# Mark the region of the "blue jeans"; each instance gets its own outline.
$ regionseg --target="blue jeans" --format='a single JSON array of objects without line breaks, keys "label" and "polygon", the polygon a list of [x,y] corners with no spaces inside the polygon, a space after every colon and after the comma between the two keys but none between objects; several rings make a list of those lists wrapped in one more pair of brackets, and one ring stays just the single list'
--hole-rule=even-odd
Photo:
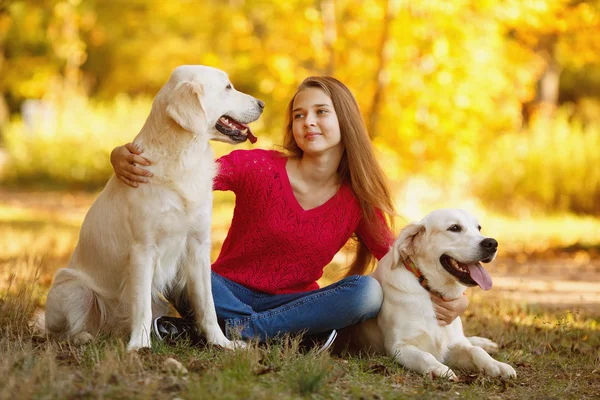
[{"label": "blue jeans", "polygon": [[254,291],[212,272],[212,290],[217,315],[219,320],[224,323],[226,336],[231,339],[234,335],[240,335],[244,339],[257,339],[261,341],[286,333],[296,333],[303,332],[309,335],[346,327],[377,316],[384,296],[380,285],[374,278],[366,276],[351,276],[326,287],[308,292],[274,295]]},{"label": "blue jeans", "polygon": [[[377,316],[383,300],[383,293],[380,285],[375,279],[368,276],[350,276],[324,288],[308,292],[274,295],[254,291],[212,272],[212,290],[217,316],[222,327],[224,327],[226,336],[230,339],[234,336],[244,339],[255,339],[261,341],[287,333],[293,334],[302,332],[308,335],[316,334],[353,325]],[[194,318],[186,298],[167,296],[183,318]]]}]

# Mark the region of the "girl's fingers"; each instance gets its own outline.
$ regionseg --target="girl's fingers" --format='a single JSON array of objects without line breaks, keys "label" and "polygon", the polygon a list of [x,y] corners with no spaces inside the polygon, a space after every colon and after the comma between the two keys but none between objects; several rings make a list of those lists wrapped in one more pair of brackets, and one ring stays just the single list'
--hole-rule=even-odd
[{"label": "girl's fingers", "polygon": [[450,318],[451,318],[451,316],[448,312],[448,311],[440,307],[436,307],[438,308],[434,308],[435,313],[437,318],[446,320]]},{"label": "girl's fingers", "polygon": [[131,187],[137,188],[138,186],[138,184],[134,182],[131,181],[123,176],[118,176],[118,179],[122,181],[124,183]]},{"label": "girl's fingers", "polygon": [[457,299],[447,299],[431,294],[430,296],[439,325],[443,326],[448,325],[453,322],[455,318],[462,314],[468,305],[468,299],[466,296],[462,296]]},{"label": "girl's fingers", "polygon": [[436,317],[440,326],[444,326],[447,325],[452,322],[453,318],[453,317],[448,311],[448,310],[434,303],[433,306]]},{"label": "girl's fingers", "polygon": [[141,165],[148,166],[151,164],[150,161],[143,157],[138,155],[134,155],[132,158],[133,162]]},{"label": "girl's fingers", "polygon": [[146,170],[142,168],[128,164],[122,169],[134,175],[135,175],[143,177],[149,177],[153,176],[153,174]]},{"label": "girl's fingers", "polygon": [[142,152],[142,151],[139,147],[132,143],[127,143],[125,146],[130,153],[137,154],[141,154]]},{"label": "girl's fingers", "polygon": [[151,164],[150,161],[145,158],[138,155],[130,154],[129,154],[125,156],[125,160],[130,164],[138,164],[146,166],[148,166]]},{"label": "girl's fingers", "polygon": [[132,173],[126,170],[123,170],[123,175],[129,180],[133,182],[146,183],[148,182],[148,178],[141,176],[137,174]]}]

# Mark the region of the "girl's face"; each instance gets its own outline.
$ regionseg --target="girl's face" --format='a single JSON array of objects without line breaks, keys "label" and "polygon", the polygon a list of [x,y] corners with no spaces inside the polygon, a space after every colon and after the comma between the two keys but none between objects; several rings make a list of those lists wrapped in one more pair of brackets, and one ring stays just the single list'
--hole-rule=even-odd
[{"label": "girl's face", "polygon": [[319,88],[306,88],[297,93],[293,103],[292,119],[293,119],[292,129],[294,138],[300,149],[305,153],[311,155],[318,155],[330,152],[337,152],[342,155],[344,147],[341,141],[341,134],[338,119],[331,99],[324,91]]}]

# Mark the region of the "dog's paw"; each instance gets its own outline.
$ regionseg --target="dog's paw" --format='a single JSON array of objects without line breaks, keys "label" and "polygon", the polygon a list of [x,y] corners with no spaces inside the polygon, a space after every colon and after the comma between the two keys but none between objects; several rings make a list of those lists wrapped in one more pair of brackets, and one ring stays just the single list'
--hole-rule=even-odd
[{"label": "dog's paw", "polygon": [[212,342],[213,345],[217,345],[229,350],[237,350],[244,349],[248,346],[247,345],[246,343],[240,340],[232,340],[224,339],[226,340],[221,340]]},{"label": "dog's paw", "polygon": [[87,343],[93,340],[93,336],[89,333],[84,331],[77,334],[71,337],[71,342],[75,345],[82,345]]},{"label": "dog's paw", "polygon": [[499,362],[500,376],[504,378],[516,378],[517,374],[516,372],[512,366],[506,363]]},{"label": "dog's paw", "polygon": [[467,338],[472,345],[475,346],[480,347],[484,350],[489,354],[491,354],[495,353],[499,350],[499,346],[496,343],[489,339],[481,337],[473,336]]},{"label": "dog's paw", "polygon": [[127,352],[132,352],[137,351],[144,348],[148,348],[151,346],[143,346],[136,343],[132,343],[130,342],[127,346]]},{"label": "dog's paw", "polygon": [[149,336],[148,338],[143,337],[135,339],[132,337],[129,342],[127,346],[127,351],[130,352],[139,350],[143,348],[150,348],[151,346],[150,340]]},{"label": "dog's paw", "polygon": [[231,347],[228,347],[229,349],[238,350],[247,348],[247,343],[243,341],[239,340],[233,340],[235,341],[230,341],[231,345]]},{"label": "dog's paw", "polygon": [[441,364],[439,365],[432,366],[428,368],[425,374],[430,376],[433,378],[445,378],[451,381],[458,381],[458,378],[454,372],[446,365]]},{"label": "dog's paw", "polygon": [[508,364],[497,361],[493,362],[495,363],[491,363],[483,368],[483,372],[487,375],[492,377],[513,378],[517,376],[516,372],[513,367]]},{"label": "dog's paw", "polygon": [[240,340],[229,340],[218,327],[209,331],[206,335],[207,342],[213,345],[219,346],[230,350],[234,350],[243,349],[247,347],[246,343]]}]

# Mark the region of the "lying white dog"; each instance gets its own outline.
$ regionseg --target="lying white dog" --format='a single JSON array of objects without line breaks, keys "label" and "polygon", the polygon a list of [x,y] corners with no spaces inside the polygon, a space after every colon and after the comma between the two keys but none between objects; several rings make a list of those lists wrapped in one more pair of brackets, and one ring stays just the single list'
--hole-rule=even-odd
[{"label": "lying white dog", "polygon": [[246,124],[258,119],[264,108],[263,102],[234,89],[224,71],[204,66],[182,66],[175,69],[169,80],[154,99],[150,114],[134,142],[145,150],[143,155],[153,163],[148,169],[154,174],[151,183],[136,189],[128,187],[113,176],[90,209],[83,222],[78,243],[67,268],[58,271],[47,299],[45,320],[47,333],[78,342],[87,342],[98,332],[131,334],[127,349],[132,350],[150,346],[150,330],[152,318],[167,312],[158,294],[187,292],[195,312],[198,328],[210,342],[230,349],[236,344],[225,337],[218,325],[211,289],[210,264],[210,238],[212,203],[212,183],[216,170],[213,152],[209,144],[210,139],[231,143],[240,143],[246,140],[257,141]]},{"label": "lying white dog", "polygon": [[457,298],[463,294],[467,286],[478,285],[486,291],[492,287],[492,279],[480,263],[489,263],[497,256],[497,240],[482,236],[477,219],[465,211],[454,209],[442,209],[431,213],[418,223],[413,223],[405,227],[386,256],[382,258],[372,276],[381,283],[384,295],[382,307],[376,319],[368,320],[349,333],[354,344],[362,348],[368,348],[389,355],[406,368],[420,373],[457,379],[455,373],[444,363],[469,370],[479,371],[491,376],[516,377],[516,372],[510,365],[495,360],[487,353],[497,350],[497,345],[488,339],[477,337],[466,338],[463,332],[461,320],[457,318],[448,326],[438,326],[429,292],[448,298]]}]

